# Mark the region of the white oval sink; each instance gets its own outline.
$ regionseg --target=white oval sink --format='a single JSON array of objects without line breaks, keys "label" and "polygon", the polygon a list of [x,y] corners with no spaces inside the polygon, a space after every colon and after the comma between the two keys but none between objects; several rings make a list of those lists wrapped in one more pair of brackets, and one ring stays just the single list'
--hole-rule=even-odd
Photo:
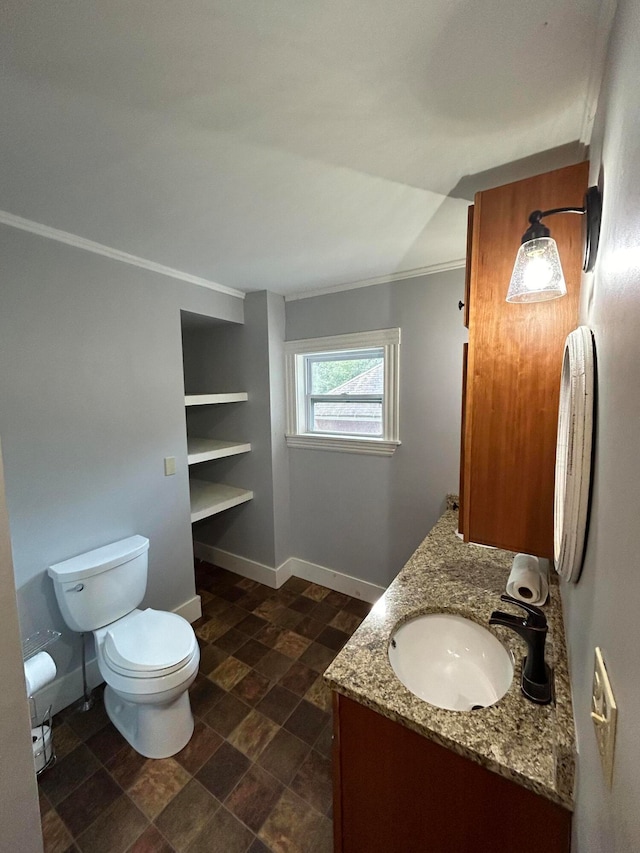
[{"label": "white oval sink", "polygon": [[399,627],[392,636],[388,654],[391,665],[398,678],[413,694],[435,706],[449,710],[468,711],[494,704],[506,693],[512,681],[514,669],[512,656],[492,633],[474,621],[452,614],[435,613],[416,617]]}]

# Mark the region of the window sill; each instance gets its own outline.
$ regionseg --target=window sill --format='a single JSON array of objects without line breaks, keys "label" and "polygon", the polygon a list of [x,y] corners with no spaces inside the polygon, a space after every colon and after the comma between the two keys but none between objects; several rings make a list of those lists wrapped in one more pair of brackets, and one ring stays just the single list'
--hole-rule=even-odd
[{"label": "window sill", "polygon": [[287,447],[344,452],[383,456],[391,456],[402,442],[395,440],[373,439],[315,435],[307,434],[298,434],[296,435],[286,435]]}]

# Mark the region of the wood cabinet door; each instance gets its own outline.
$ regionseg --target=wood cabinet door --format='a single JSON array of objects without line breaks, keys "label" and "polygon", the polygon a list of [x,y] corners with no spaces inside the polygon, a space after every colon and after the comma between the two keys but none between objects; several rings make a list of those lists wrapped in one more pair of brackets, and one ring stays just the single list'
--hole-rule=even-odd
[{"label": "wood cabinet door", "polygon": [[545,557],[553,557],[553,508],[555,453],[562,355],[566,335],[576,327],[583,252],[583,216],[563,213],[545,220],[558,246],[567,286],[567,296],[549,302],[513,304],[505,302],[515,257],[531,211],[568,206],[582,207],[588,183],[588,162],[582,163],[476,194],[474,209],[470,272],[469,317],[469,345],[464,438],[464,518],[462,524],[466,540]]},{"label": "wood cabinet door", "polygon": [[569,853],[572,815],[565,809],[342,696],[334,694],[334,724],[337,735],[334,746],[334,853],[542,853]]}]

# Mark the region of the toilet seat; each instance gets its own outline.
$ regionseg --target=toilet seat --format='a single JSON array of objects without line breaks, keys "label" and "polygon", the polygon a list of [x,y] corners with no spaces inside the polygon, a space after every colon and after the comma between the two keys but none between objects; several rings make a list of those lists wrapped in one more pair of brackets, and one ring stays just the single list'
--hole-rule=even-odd
[{"label": "toilet seat", "polygon": [[197,646],[196,638],[190,624],[180,616],[174,613],[154,610],[150,608],[143,611],[134,611],[107,628],[102,646],[104,662],[112,672],[131,678],[154,678],[165,677],[184,667],[191,659]]}]

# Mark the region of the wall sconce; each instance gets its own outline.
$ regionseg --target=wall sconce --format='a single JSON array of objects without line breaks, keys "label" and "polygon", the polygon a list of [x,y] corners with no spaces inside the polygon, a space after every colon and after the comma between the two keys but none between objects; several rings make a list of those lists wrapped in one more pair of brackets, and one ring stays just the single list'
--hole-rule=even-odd
[{"label": "wall sconce", "polygon": [[583,208],[567,207],[551,209],[546,211],[535,210],[529,216],[529,227],[522,237],[522,244],[518,251],[506,299],[509,302],[535,302],[551,300],[566,295],[567,291],[556,242],[551,238],[549,229],[540,221],[544,218],[560,213],[573,213],[585,215],[584,239],[585,243],[583,270],[588,272],[594,268],[599,239],[601,217],[602,197],[599,188],[595,186],[588,188]]}]

